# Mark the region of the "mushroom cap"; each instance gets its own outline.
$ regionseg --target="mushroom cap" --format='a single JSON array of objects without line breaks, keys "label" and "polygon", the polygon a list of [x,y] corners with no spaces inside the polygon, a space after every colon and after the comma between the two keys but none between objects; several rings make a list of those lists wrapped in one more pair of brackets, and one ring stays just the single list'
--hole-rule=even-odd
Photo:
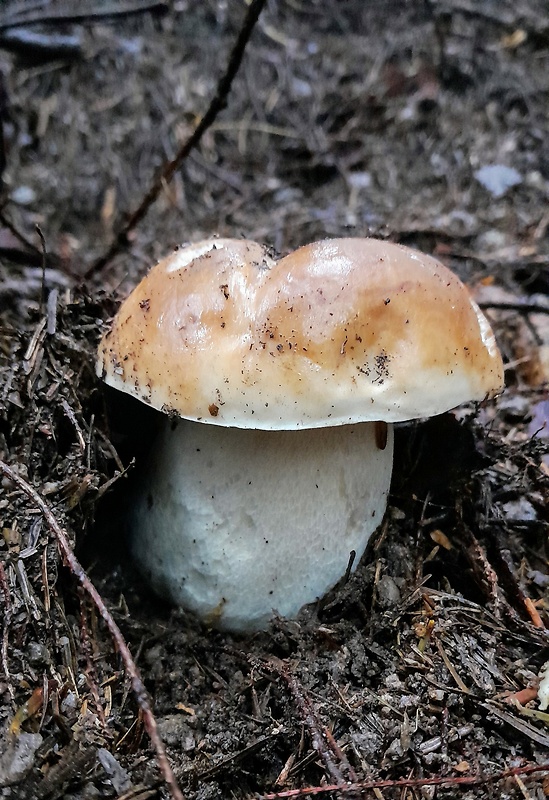
[{"label": "mushroom cap", "polygon": [[107,383],[161,410],[195,421],[235,427],[271,430],[313,428],[375,420],[398,421],[438,414],[469,400],[481,400],[502,390],[503,364],[490,326],[460,280],[437,260],[410,248],[374,239],[347,238],[320,241],[303,247],[276,262],[265,247],[247,240],[213,239],[180,248],[155,266],[124,302],[99,347],[97,370]]}]

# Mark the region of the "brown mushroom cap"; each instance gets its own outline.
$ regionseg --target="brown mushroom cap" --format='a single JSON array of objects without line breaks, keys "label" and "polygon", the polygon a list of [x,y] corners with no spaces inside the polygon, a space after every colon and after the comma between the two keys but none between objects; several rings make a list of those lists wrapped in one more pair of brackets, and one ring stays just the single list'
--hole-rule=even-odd
[{"label": "brown mushroom cap", "polygon": [[276,262],[260,244],[246,240],[216,239],[180,248],[154,267],[123,304],[99,347],[98,372],[106,382],[161,410],[192,420],[245,428],[276,429],[312,428],[374,420],[398,421],[440,413],[469,400],[480,400],[501,390],[503,383],[503,365],[490,326],[459,279],[435,259],[406,247],[372,239],[330,239],[307,245]]}]

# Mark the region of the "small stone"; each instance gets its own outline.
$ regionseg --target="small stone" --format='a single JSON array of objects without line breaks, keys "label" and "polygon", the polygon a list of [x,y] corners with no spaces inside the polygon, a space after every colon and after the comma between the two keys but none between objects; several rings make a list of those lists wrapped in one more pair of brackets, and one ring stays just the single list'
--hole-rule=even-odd
[{"label": "small stone", "polygon": [[166,745],[180,749],[186,752],[190,752],[195,749],[196,745],[195,737],[193,732],[185,718],[180,714],[170,714],[158,720],[158,727],[161,736]]},{"label": "small stone", "polygon": [[394,579],[388,575],[383,575],[380,579],[376,586],[378,603],[383,608],[388,608],[396,605],[400,602],[401,598],[400,590]]},{"label": "small stone", "polygon": [[25,186],[18,186],[11,194],[11,199],[14,203],[19,205],[26,206],[31,204],[36,200],[36,195],[34,191],[31,187]]},{"label": "small stone", "polygon": [[537,512],[530,502],[526,498],[522,497],[517,500],[506,503],[502,506],[502,511],[507,519],[519,521],[532,521],[537,519]]},{"label": "small stone", "polygon": [[398,759],[402,757],[403,753],[402,747],[399,739],[394,739],[385,752],[385,758],[393,760]]},{"label": "small stone", "polygon": [[72,712],[74,712],[78,706],[78,701],[76,696],[74,692],[68,691],[66,695],[63,699],[61,703],[61,711],[67,716],[71,716]]},{"label": "small stone", "polygon": [[496,229],[492,228],[477,237],[476,247],[483,252],[495,252],[503,248],[509,244],[507,235],[503,232]]},{"label": "small stone", "polygon": [[348,176],[348,182],[350,186],[357,190],[370,188],[372,182],[372,178],[370,173],[365,171],[358,171],[356,172],[351,172]]},{"label": "small stone", "polygon": [[386,688],[392,691],[397,691],[402,689],[403,685],[399,677],[396,673],[391,673],[386,676],[384,681]]},{"label": "small stone", "polygon": [[131,788],[132,784],[127,771],[121,766],[117,760],[109,751],[104,748],[99,748],[97,754],[99,762],[107,774],[114,789],[119,794],[127,791]]},{"label": "small stone", "polygon": [[522,177],[518,171],[512,168],[499,164],[482,167],[473,174],[476,180],[496,198],[504,197],[507,190],[522,183]]},{"label": "small stone", "polygon": [[524,419],[531,416],[531,403],[528,397],[517,394],[512,394],[508,397],[503,397],[498,404],[498,408],[506,420],[511,421],[523,420]]},{"label": "small stone", "polygon": [[32,666],[42,666],[47,665],[51,662],[49,650],[42,644],[34,641],[30,641],[27,647],[27,655],[29,662]]},{"label": "small stone", "polygon": [[9,736],[0,741],[0,781],[0,788],[14,784],[20,781],[29,773],[33,766],[36,752],[44,740],[40,734],[22,733],[17,736]]},{"label": "small stone", "polygon": [[540,680],[538,691],[539,710],[544,711],[549,707],[549,662],[546,662],[542,667],[539,674]]}]

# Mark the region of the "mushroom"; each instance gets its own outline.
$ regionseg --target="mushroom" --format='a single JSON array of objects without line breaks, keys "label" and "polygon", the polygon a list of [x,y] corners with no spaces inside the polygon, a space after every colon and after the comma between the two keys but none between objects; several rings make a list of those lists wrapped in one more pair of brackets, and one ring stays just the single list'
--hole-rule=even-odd
[{"label": "mushroom", "polygon": [[304,246],[277,262],[265,247],[246,240],[215,239],[180,248],[154,267],[123,304],[99,347],[98,372],[108,384],[136,397],[167,415],[133,510],[133,554],[156,592],[191,610],[211,624],[236,632],[262,629],[275,612],[290,617],[331,588],[346,571],[353,552],[356,566],[385,511],[392,469],[393,443],[391,423],[439,414],[466,401],[483,399],[500,391],[503,380],[502,361],[489,324],[458,278],[433,258],[408,248],[374,239],[329,239]]}]

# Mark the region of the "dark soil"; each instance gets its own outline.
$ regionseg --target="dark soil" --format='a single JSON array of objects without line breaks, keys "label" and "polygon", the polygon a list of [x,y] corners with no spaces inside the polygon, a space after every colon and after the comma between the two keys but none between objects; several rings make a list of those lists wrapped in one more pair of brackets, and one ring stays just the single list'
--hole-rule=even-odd
[{"label": "dark soil", "polygon": [[[154,701],[155,715],[178,781],[188,799],[241,798],[340,784],[319,797],[432,798],[544,798],[549,789],[536,765],[549,764],[549,718],[536,699],[540,670],[548,660],[549,312],[549,12],[545,0],[337,1],[271,0],[257,25],[226,108],[131,237],[130,246],[85,284],[81,278],[146,192],[163,161],[173,157],[209,104],[246,10],[240,2],[173,0],[136,15],[43,21],[29,29],[53,37],[54,55],[19,44],[17,53],[0,49],[0,103],[5,159],[0,227],[0,457],[50,505],[123,632]],[[174,611],[150,595],[129,566],[120,529],[124,500],[144,448],[142,410],[111,399],[95,376],[94,347],[121,299],[154,261],[177,244],[215,234],[243,236],[268,243],[281,253],[324,236],[382,236],[434,253],[466,280],[492,322],[506,363],[506,392],[495,401],[398,428],[395,473],[387,517],[355,575],[295,621],[276,619],[267,632],[239,638],[207,629],[183,611]],[[0,498],[3,537],[0,543],[0,798],[168,798],[124,665],[94,605],[61,561],[51,526],[18,484],[4,478]],[[0,6],[0,48],[14,14],[30,9],[37,18],[140,4],[13,0]],[[385,780],[396,784],[373,789],[344,787]],[[48,253],[44,274],[38,226]],[[69,53],[58,36],[76,37]]]}]

